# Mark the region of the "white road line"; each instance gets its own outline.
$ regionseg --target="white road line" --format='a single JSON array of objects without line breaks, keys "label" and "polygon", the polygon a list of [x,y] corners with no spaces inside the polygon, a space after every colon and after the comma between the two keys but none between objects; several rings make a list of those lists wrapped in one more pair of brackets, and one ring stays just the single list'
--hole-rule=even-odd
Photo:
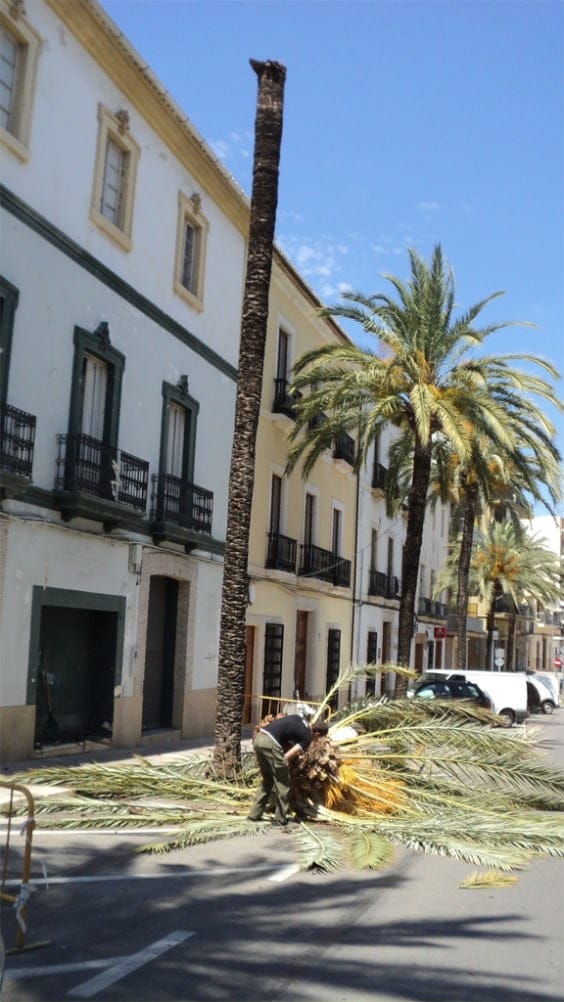
[{"label": "white road line", "polygon": [[[48,886],[61,884],[107,882],[129,880],[164,879],[195,878],[214,876],[220,876],[244,873],[260,873],[272,870],[272,864],[263,864],[246,867],[220,867],[212,869],[186,870],[182,872],[164,873],[109,875],[66,876],[30,879],[29,884],[35,886]],[[6,886],[20,886],[22,880],[16,879],[10,879],[4,882]]]},{"label": "white road line", "polygon": [[104,972],[79,985],[67,992],[67,996],[83,999],[90,999],[104,989],[168,951],[194,934],[193,932],[181,931],[176,931],[127,958],[121,960]]},{"label": "white road line", "polygon": [[280,868],[267,878],[268,880],[274,882],[281,882],[296,874],[300,869],[299,865],[295,864],[291,864]]},{"label": "white road line", "polygon": [[44,977],[50,975],[78,972],[90,969],[107,968],[128,959],[127,956],[94,960],[41,967],[6,969],[4,976],[4,980],[17,980],[38,977]]}]

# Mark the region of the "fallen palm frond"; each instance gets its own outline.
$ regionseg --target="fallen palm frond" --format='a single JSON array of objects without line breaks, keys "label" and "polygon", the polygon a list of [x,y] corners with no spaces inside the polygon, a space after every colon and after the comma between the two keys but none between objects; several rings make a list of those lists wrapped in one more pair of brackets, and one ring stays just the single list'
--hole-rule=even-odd
[{"label": "fallen palm frond", "polygon": [[458,884],[461,889],[489,888],[502,887],[514,885],[517,881],[516,877],[512,875],[494,870],[483,872],[476,872]]},{"label": "fallen palm frond", "polygon": [[[490,713],[463,701],[439,701],[362,699],[349,704],[332,717],[329,739],[317,739],[291,769],[295,809],[316,818],[293,835],[301,867],[328,870],[341,866],[378,869],[389,861],[394,844],[460,860],[499,873],[508,873],[541,856],[564,857],[564,775],[549,765],[536,748],[530,729],[504,729]],[[161,853],[214,840],[269,832],[270,823],[253,824],[246,819],[259,778],[254,753],[244,753],[237,782],[223,782],[209,777],[210,755],[184,755],[157,765],[139,756],[132,762],[32,769],[13,781],[62,787],[61,796],[36,801],[37,825],[52,828],[162,828],[168,837],[138,850]],[[332,694],[366,671],[362,668],[342,674]]]}]

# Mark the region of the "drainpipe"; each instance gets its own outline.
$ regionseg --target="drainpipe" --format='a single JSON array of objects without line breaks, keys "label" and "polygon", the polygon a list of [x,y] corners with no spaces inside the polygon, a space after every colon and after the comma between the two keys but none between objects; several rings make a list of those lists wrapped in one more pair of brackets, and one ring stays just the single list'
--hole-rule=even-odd
[{"label": "drainpipe", "polygon": [[351,666],[354,660],[355,646],[356,612],[357,600],[357,570],[359,547],[359,518],[360,496],[360,471],[356,470],[356,477],[355,521],[354,536],[354,548],[352,577],[353,579],[351,621],[350,658]]}]

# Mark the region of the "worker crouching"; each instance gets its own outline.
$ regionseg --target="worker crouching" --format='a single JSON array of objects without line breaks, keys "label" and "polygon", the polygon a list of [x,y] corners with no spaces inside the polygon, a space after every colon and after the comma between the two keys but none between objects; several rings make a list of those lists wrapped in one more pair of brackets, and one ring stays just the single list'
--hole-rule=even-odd
[{"label": "worker crouching", "polygon": [[259,727],[255,735],[253,744],[261,777],[261,785],[249,814],[249,820],[260,821],[271,799],[274,799],[275,809],[274,823],[283,826],[288,825],[291,795],[290,763],[304,752],[316,737],[327,734],[328,727],[325,722],[308,723],[299,714],[290,714],[277,717]]}]

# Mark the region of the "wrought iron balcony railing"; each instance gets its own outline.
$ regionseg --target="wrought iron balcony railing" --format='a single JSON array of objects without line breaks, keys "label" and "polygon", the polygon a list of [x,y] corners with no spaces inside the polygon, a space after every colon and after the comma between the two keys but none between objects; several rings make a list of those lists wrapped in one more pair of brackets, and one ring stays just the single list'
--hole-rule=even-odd
[{"label": "wrought iron balcony railing", "polygon": [[400,584],[397,577],[372,569],[369,573],[369,585],[368,594],[387,598],[395,598],[399,596],[400,588]]},{"label": "wrought iron balcony railing", "polygon": [[372,488],[381,490],[385,489],[387,473],[387,468],[380,463],[375,463],[373,469],[372,484]]},{"label": "wrought iron balcony railing", "polygon": [[297,541],[285,536],[278,532],[270,532],[268,535],[268,547],[266,565],[267,568],[282,570],[294,573],[296,572],[297,548]]},{"label": "wrought iron balcony railing", "polygon": [[103,500],[112,501],[140,511],[146,508],[148,489],[149,463],[87,434],[57,434],[58,453],[55,491],[90,495]]},{"label": "wrought iron balcony railing", "polygon": [[152,476],[151,520],[161,523],[169,522],[186,529],[210,535],[212,531],[213,501],[213,492],[187,481],[169,474]]},{"label": "wrought iron balcony railing", "polygon": [[447,618],[449,611],[448,605],[444,603],[420,596],[418,600],[418,615],[424,615],[436,618]]},{"label": "wrought iron balcony railing", "polygon": [[297,392],[290,394],[288,391],[288,380],[284,378],[278,378],[274,380],[275,387],[274,392],[274,397],[272,409],[273,413],[280,413],[285,415],[295,421],[295,407],[301,398],[301,394]]},{"label": "wrought iron balcony railing", "polygon": [[333,449],[333,458],[337,460],[341,460],[352,466],[354,464],[355,452],[355,444],[352,437],[345,433],[342,433],[335,438]]},{"label": "wrought iron balcony railing", "polygon": [[36,417],[8,404],[3,404],[0,408],[0,468],[4,471],[31,479],[36,423]]},{"label": "wrought iron balcony railing", "polygon": [[310,544],[300,545],[299,575],[308,575],[329,582],[334,585],[346,588],[350,586],[351,568],[351,561],[343,559],[331,551]]}]

